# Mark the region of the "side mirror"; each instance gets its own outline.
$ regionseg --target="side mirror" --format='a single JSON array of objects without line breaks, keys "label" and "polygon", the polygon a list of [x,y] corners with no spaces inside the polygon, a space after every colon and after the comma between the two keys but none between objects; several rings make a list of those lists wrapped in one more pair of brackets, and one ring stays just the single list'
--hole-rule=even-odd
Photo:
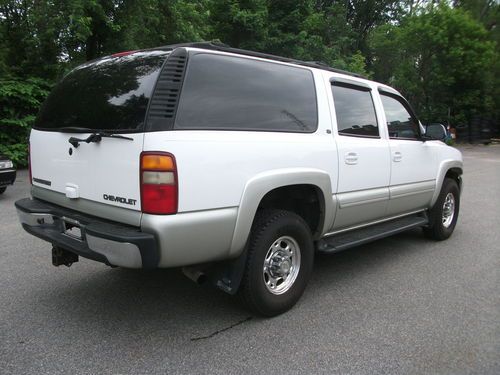
[{"label": "side mirror", "polygon": [[444,125],[440,124],[431,124],[426,127],[425,138],[429,140],[439,140],[444,142],[446,139],[447,135],[447,131]]}]

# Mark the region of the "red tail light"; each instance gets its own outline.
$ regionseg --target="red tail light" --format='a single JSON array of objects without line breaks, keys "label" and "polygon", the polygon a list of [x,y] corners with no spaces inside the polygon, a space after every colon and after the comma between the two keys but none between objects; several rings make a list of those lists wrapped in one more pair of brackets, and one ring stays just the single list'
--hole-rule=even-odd
[{"label": "red tail light", "polygon": [[178,198],[177,172],[175,159],[173,155],[165,152],[143,152],[141,155],[141,174],[140,178],[141,182],[141,200],[142,212],[152,214],[177,214]]},{"label": "red tail light", "polygon": [[31,147],[29,142],[28,145],[28,158],[29,176],[29,183],[32,184],[32,178],[31,157]]}]

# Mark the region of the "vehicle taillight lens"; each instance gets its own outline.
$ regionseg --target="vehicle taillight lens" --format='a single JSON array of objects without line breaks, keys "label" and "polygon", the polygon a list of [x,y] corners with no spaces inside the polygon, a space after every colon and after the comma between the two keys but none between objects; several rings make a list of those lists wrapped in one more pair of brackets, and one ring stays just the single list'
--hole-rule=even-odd
[{"label": "vehicle taillight lens", "polygon": [[177,173],[175,160],[174,156],[168,153],[160,152],[143,152],[141,155],[141,200],[142,212],[152,214],[173,214],[177,213],[178,199]]}]

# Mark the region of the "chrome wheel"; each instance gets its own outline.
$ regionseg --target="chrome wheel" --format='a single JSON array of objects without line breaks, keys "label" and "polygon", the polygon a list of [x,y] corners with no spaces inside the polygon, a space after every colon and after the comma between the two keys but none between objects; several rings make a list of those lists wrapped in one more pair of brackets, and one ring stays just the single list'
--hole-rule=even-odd
[{"label": "chrome wheel", "polygon": [[276,295],[283,294],[291,288],[295,281],[299,273],[301,261],[301,257],[300,248],[297,242],[292,238],[288,236],[284,236],[279,238],[272,244],[267,253],[264,261],[263,270],[263,278],[268,291]]},{"label": "chrome wheel", "polygon": [[442,223],[445,228],[448,228],[451,224],[453,220],[455,212],[455,200],[454,196],[451,192],[446,195],[443,205],[442,214]]}]

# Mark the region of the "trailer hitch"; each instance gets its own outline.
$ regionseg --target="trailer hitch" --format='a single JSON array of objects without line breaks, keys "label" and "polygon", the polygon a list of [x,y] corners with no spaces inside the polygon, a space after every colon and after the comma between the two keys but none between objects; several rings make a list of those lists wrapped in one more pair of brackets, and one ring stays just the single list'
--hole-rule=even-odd
[{"label": "trailer hitch", "polygon": [[59,247],[53,246],[52,251],[52,263],[54,266],[58,266],[65,265],[65,266],[70,267],[73,263],[78,262],[79,258],[80,257],[76,254],[66,250]]}]

